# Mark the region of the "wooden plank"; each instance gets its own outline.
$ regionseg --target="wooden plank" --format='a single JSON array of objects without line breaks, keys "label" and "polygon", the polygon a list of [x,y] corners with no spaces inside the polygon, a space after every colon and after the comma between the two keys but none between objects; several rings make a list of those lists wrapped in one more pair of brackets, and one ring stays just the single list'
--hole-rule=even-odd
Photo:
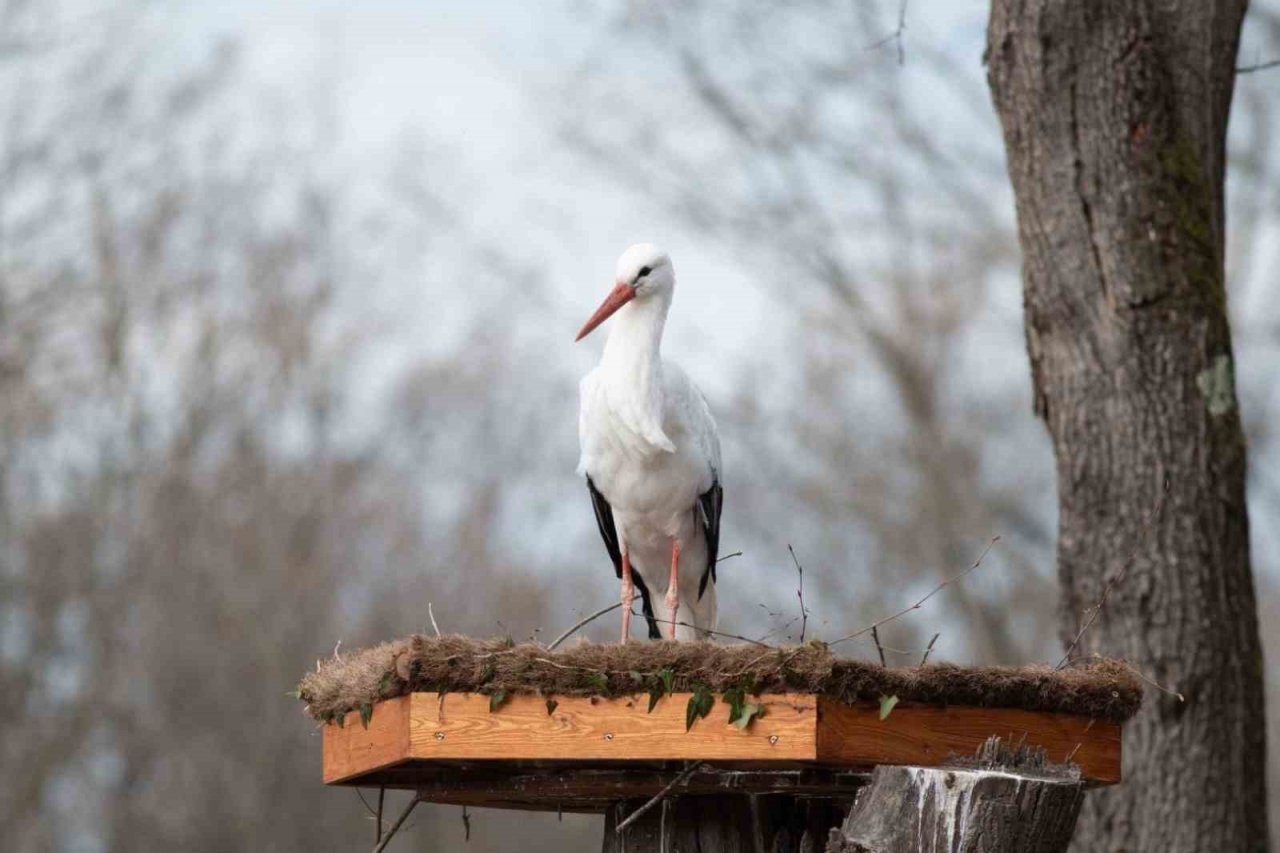
[{"label": "wooden plank", "polygon": [[515,695],[491,714],[488,697],[477,694],[447,694],[441,702],[435,694],[412,694],[409,733],[410,755],[423,759],[695,760],[810,761],[817,757],[817,696],[805,694],[776,694],[763,698],[766,712],[744,731],[727,722],[728,707],[717,700],[709,716],[699,720],[686,732],[686,707],[691,694],[674,694],[660,700],[650,714],[647,696],[615,698],[560,697],[553,712],[549,714],[545,698]]},{"label": "wooden plank", "polygon": [[597,769],[599,765],[565,766],[539,771],[506,769],[519,764],[512,762],[486,762],[468,765],[464,771],[445,763],[409,761],[368,775],[359,780],[366,786],[406,787],[416,791],[424,801],[441,804],[603,813],[609,804],[622,800],[653,797],[679,777],[682,795],[764,794],[849,799],[868,778],[867,772],[817,767],[782,770],[736,770],[704,765],[704,769],[682,777],[681,764],[673,761],[668,768],[649,769],[638,763],[613,769]]},{"label": "wooden plank", "polygon": [[330,784],[397,764],[409,758],[409,719],[411,704],[411,696],[403,696],[378,703],[367,729],[363,726],[359,713],[355,711],[346,714],[343,727],[333,724],[323,725],[323,775],[325,783]]},{"label": "wooden plank", "polygon": [[1093,784],[1114,784],[1121,780],[1121,725],[1073,715],[1018,710],[908,704],[898,704],[886,720],[880,720],[878,705],[850,705],[825,697],[819,697],[818,759],[824,763],[844,765],[909,765],[936,768],[951,754],[972,755],[992,734],[1044,748],[1052,762],[1071,760],[1080,766],[1083,779]]},{"label": "wooden plank", "polygon": [[[489,769],[515,770],[520,762],[543,762],[569,771],[610,766],[641,774],[655,769],[651,762],[698,760],[762,769],[819,765],[847,769],[889,765],[938,766],[951,754],[971,755],[991,734],[1043,747],[1052,761],[1074,760],[1090,784],[1112,784],[1120,781],[1120,725],[1075,716],[1004,709],[901,704],[882,722],[876,705],[853,705],[809,694],[775,694],[760,698],[768,712],[743,731],[727,723],[727,705],[717,700],[709,717],[696,721],[691,732],[684,731],[688,693],[662,698],[651,714],[647,712],[647,695],[615,699],[563,697],[549,715],[544,698],[516,695],[490,713],[488,697],[476,694],[447,694],[442,703],[436,694],[414,694],[378,703],[368,729],[362,727],[358,712],[348,714],[343,729],[331,724],[323,727],[325,783],[376,784],[372,779],[394,779],[397,786],[412,787],[412,774],[450,762],[481,762]],[[476,773],[475,764],[458,774]]]}]

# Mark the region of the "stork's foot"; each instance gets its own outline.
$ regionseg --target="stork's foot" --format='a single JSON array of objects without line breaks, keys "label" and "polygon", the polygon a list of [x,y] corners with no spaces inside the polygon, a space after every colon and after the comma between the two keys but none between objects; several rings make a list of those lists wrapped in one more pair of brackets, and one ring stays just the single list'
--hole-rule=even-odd
[{"label": "stork's foot", "polygon": [[678,608],[678,567],[680,548],[678,540],[672,540],[672,549],[671,572],[665,601],[670,617],[670,627],[669,638],[675,641],[676,635]]}]

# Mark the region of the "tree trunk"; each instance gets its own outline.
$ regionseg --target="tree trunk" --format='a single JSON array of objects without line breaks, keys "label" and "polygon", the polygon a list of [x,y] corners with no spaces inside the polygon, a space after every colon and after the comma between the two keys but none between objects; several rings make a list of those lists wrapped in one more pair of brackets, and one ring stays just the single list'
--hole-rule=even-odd
[{"label": "tree trunk", "polygon": [[[1109,581],[1116,581],[1106,606],[1075,652],[1120,656],[1187,699],[1156,692],[1125,732],[1125,784],[1087,798],[1076,843],[1080,850],[1263,851],[1267,845],[1262,674],[1244,495],[1245,449],[1237,403],[1223,276],[1225,137],[1244,0],[993,0],[988,37],[989,80],[1003,128],[1024,256],[1025,318],[1036,413],[1046,421],[1056,453],[1060,510],[1058,554],[1064,638],[1072,638]],[[1167,482],[1163,513],[1153,513]]]},{"label": "tree trunk", "polygon": [[822,853],[829,831],[840,822],[844,809],[838,801],[827,799],[799,799],[787,796],[734,794],[705,796],[670,796],[641,815],[620,834],[615,828],[647,801],[641,800],[619,802],[606,812],[603,853]]},{"label": "tree trunk", "polygon": [[983,770],[883,766],[875,769],[870,786],[861,791],[841,830],[833,830],[826,853],[917,853],[922,850],[943,850],[952,853],[1061,853],[1068,848],[1084,794],[1083,784],[1078,779],[1048,778]]}]

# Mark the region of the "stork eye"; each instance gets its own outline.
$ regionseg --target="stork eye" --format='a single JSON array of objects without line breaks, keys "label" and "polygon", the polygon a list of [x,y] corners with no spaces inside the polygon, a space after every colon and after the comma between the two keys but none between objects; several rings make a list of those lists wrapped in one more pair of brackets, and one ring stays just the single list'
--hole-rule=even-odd
[{"label": "stork eye", "polygon": [[648,266],[643,266],[639,271],[637,278],[637,280],[643,278],[651,273],[652,269]]}]

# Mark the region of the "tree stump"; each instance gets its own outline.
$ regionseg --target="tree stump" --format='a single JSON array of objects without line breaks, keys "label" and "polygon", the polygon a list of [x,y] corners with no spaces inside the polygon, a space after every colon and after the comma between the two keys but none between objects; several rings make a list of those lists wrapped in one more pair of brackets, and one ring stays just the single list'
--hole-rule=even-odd
[{"label": "tree stump", "polygon": [[629,800],[616,803],[606,813],[603,853],[774,853],[822,853],[830,828],[839,823],[847,807],[847,801],[827,799],[807,799],[778,795],[727,794],[703,796],[669,796],[642,814],[621,833],[616,832],[617,826],[645,804],[647,800]]},{"label": "tree stump", "polygon": [[1073,767],[1046,764],[1042,753],[1022,749],[1010,753],[993,738],[969,765],[950,768],[882,766],[874,770],[870,785],[860,792],[842,827],[831,831],[826,853],[916,853],[920,850],[944,850],[950,853],[1060,853],[1068,848],[1083,799],[1084,787]]}]

